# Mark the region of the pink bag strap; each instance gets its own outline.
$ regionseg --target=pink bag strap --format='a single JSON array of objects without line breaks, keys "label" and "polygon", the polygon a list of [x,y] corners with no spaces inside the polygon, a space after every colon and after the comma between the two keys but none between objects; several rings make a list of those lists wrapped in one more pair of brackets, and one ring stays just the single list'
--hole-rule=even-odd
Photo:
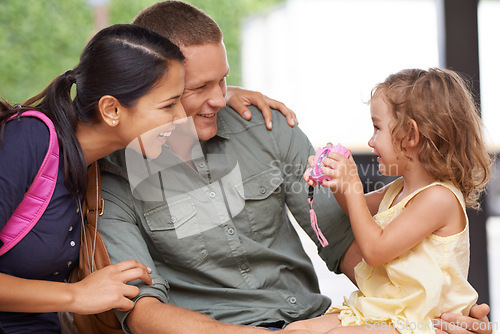
[{"label": "pink bag strap", "polygon": [[[53,194],[56,185],[59,163],[59,145],[55,128],[51,120],[45,115],[38,111],[26,111],[19,116],[29,116],[38,118],[44,122],[49,129],[49,146],[46,155],[34,180],[21,202],[15,210],[0,233],[0,240],[4,243],[0,250],[0,256],[8,251],[24,238],[38,221],[45,211]],[[13,115],[8,121],[9,121],[18,115]]]}]

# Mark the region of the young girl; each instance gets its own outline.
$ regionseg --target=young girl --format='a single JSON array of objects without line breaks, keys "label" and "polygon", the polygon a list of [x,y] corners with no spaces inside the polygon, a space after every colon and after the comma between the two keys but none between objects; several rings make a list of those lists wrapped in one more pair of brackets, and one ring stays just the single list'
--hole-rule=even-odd
[{"label": "young girl", "polygon": [[[339,203],[350,218],[354,235],[364,259],[355,267],[356,281],[360,290],[352,293],[343,306],[330,308],[326,316],[294,324],[290,328],[307,328],[325,331],[332,328],[350,330],[341,326],[356,326],[360,330],[397,330],[402,333],[419,332],[434,332],[433,320],[445,312],[467,315],[477,299],[477,293],[467,281],[469,262],[469,230],[465,206],[479,207],[478,199],[489,179],[491,160],[482,138],[482,125],[473,99],[463,80],[453,71],[433,68],[427,71],[414,69],[401,71],[390,76],[373,90],[370,103],[374,134],[368,143],[377,157],[380,173],[401,178],[379,190],[365,195],[352,156],[348,159],[334,152],[324,162],[323,172],[333,179],[322,184],[331,188]],[[314,184],[305,173],[305,180]]]}]

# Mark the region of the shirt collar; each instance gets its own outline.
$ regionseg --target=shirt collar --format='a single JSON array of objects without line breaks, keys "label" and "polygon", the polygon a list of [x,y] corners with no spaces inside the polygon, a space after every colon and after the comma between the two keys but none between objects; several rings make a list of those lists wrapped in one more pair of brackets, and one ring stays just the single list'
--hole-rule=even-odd
[{"label": "shirt collar", "polygon": [[[226,139],[229,139],[228,131],[226,123],[223,121],[222,116],[221,118],[218,112],[217,117],[217,132],[216,136]],[[222,109],[218,111],[222,111]]]}]

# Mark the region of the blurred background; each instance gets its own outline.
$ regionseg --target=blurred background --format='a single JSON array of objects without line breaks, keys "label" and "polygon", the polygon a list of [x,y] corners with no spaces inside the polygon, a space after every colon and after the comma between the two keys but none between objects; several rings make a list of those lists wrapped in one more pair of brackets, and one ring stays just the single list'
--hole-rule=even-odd
[{"label": "blurred background", "polygon": [[[491,150],[496,152],[500,147],[500,42],[500,0],[193,0],[188,2],[207,12],[220,26],[223,32],[231,70],[227,83],[260,91],[269,96],[284,102],[297,113],[301,127],[317,148],[329,141],[340,142],[355,152],[361,159],[369,157],[368,142],[372,129],[367,102],[371,88],[388,75],[405,68],[451,67],[464,72],[472,79],[485,124],[485,135]],[[90,37],[99,29],[115,23],[129,23],[144,8],[156,2],[152,0],[0,0],[0,97],[19,104],[39,92],[54,78],[77,64],[80,53]],[[493,178],[482,213],[472,215],[471,228],[479,225],[478,237],[471,236],[473,248],[471,262],[471,280],[480,293],[480,300],[489,302],[492,307],[491,319],[500,322],[500,196],[500,184]],[[312,242],[304,238],[305,245],[317,269],[322,291],[337,304],[355,288],[346,278],[329,273],[317,255]],[[464,59],[465,67],[456,62],[453,57]]]}]

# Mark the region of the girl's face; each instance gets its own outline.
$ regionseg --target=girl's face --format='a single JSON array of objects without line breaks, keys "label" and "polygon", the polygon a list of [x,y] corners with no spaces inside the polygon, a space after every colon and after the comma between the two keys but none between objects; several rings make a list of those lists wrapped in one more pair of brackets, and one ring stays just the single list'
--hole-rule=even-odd
[{"label": "girl's face", "polygon": [[186,116],[181,101],[181,96],[184,90],[184,68],[183,64],[177,61],[172,61],[167,72],[156,84],[150,92],[138,99],[135,105],[127,110],[120,119],[120,124],[123,125],[124,132],[123,136],[127,142],[127,146],[153,159],[159,156],[168,137],[174,129],[176,123],[183,121]]},{"label": "girl's face", "polygon": [[382,174],[390,176],[399,176],[403,171],[405,159],[402,159],[404,156],[399,148],[395,148],[393,144],[392,130],[395,119],[392,111],[389,106],[385,101],[383,97],[380,94],[371,100],[370,109],[374,132],[368,143],[368,144],[373,150],[373,154],[377,155],[377,161],[379,164],[379,169]]}]

